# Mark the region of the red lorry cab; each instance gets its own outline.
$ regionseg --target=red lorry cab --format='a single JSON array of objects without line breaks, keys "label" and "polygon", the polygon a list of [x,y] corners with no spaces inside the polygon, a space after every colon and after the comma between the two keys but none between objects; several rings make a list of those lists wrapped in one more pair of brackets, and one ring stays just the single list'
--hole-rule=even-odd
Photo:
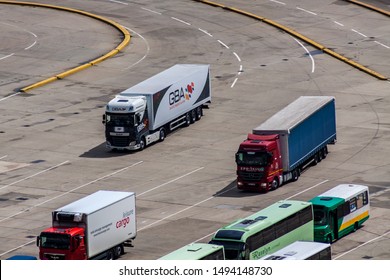
[{"label": "red lorry cab", "polygon": [[271,189],[276,189],[280,183],[280,177],[283,173],[280,154],[279,135],[275,134],[271,135],[260,135],[248,134],[247,139],[242,142],[236,155],[237,171],[237,185],[239,189],[254,189],[267,191]]}]

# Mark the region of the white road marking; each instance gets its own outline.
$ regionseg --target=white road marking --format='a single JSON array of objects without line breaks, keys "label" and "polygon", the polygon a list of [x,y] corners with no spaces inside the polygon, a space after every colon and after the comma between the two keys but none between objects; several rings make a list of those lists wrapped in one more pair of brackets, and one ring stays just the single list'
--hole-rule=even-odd
[{"label": "white road marking", "polygon": [[312,73],[314,73],[315,69],[315,64],[314,59],[311,54],[308,50],[300,41],[293,37],[293,38],[306,52],[310,58],[312,63]]},{"label": "white road marking", "polygon": [[219,43],[227,49],[230,49],[229,46],[228,46],[223,42],[221,40],[217,40]]},{"label": "white road marking", "polygon": [[364,34],[354,29],[351,29],[352,31],[366,38],[368,37]]},{"label": "white road marking", "polygon": [[31,210],[32,209],[57,199],[68,194],[73,192],[76,190],[80,189],[97,182],[117,174],[126,170],[129,168],[136,166],[144,162],[140,161],[131,165],[118,170],[94,180],[79,186],[61,194],[46,200],[40,203],[34,205],[16,213],[12,215],[5,217],[4,218],[0,220],[0,222],[3,222],[16,216]]},{"label": "white road marking", "polygon": [[142,7],[140,8],[146,11],[150,11],[148,12],[154,13],[160,15],[162,15],[162,13],[146,8]]},{"label": "white road marking", "polygon": [[19,180],[15,181],[14,182],[9,184],[2,187],[0,187],[0,190],[4,189],[11,186],[24,181],[32,178],[49,171],[57,168],[68,163],[69,163],[69,161],[65,161],[61,163],[46,169],[38,172],[36,173]]},{"label": "white road marking", "polygon": [[313,15],[318,15],[316,13],[302,8],[298,7],[296,7],[297,9],[302,11]]},{"label": "white road marking", "polygon": [[190,23],[175,17],[171,17],[171,19],[172,19],[185,24],[188,25],[192,25]]}]

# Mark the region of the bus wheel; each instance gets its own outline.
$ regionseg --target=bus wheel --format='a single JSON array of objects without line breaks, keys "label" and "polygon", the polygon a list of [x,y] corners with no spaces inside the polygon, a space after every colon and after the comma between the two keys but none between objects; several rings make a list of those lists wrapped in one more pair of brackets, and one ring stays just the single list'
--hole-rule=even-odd
[{"label": "bus wheel", "polygon": [[331,234],[330,233],[327,237],[327,243],[332,244],[333,239],[332,238]]},{"label": "bus wheel", "polygon": [[357,231],[359,227],[358,222],[355,222],[353,231],[356,232]]}]

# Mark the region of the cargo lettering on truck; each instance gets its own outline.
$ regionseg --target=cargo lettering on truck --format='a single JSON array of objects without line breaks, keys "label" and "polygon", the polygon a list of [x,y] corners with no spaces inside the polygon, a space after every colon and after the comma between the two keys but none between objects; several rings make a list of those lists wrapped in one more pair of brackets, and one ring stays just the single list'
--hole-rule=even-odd
[{"label": "cargo lettering on truck", "polygon": [[176,90],[169,93],[169,101],[170,109],[177,107],[185,102],[185,101],[190,99],[195,87],[194,82],[192,82],[186,86],[186,88],[181,87],[181,88]]},{"label": "cargo lettering on truck", "polygon": [[116,222],[116,228],[121,228],[121,227],[125,228],[130,222],[130,216],[134,214],[134,210],[129,210],[131,211],[127,211],[123,213],[123,219],[120,220]]}]

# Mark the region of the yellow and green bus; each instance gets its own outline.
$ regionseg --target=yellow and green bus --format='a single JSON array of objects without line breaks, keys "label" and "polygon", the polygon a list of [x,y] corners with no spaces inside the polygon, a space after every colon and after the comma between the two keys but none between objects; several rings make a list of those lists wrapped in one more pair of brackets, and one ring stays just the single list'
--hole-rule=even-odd
[{"label": "yellow and green bus", "polygon": [[313,241],[314,230],[313,211],[312,203],[308,202],[291,200],[283,200],[269,206],[243,219],[238,220],[218,230],[214,235],[209,243],[223,246],[225,251],[225,258],[230,260],[237,259],[259,259],[266,255],[274,252],[296,241],[301,240]]},{"label": "yellow and green bus", "polygon": [[310,200],[313,205],[314,211],[314,241],[331,243],[336,240],[346,235],[351,232],[356,231],[369,217],[370,207],[369,194],[369,190],[367,186],[351,184],[342,184],[333,188]]},{"label": "yellow and green bus", "polygon": [[216,245],[204,243],[194,243],[187,245],[176,250],[158,259],[160,260],[223,260],[225,259],[223,246]]}]

